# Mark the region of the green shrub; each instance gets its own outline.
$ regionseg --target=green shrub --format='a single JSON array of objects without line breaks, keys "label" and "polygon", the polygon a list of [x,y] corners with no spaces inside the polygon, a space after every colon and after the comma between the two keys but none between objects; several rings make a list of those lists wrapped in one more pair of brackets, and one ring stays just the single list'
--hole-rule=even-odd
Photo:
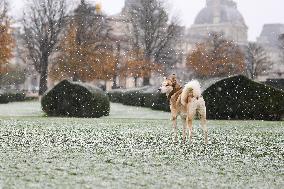
[{"label": "green shrub", "polygon": [[15,102],[24,101],[26,96],[25,93],[19,92],[17,93],[11,93],[7,94],[8,96],[9,103],[10,102]]},{"label": "green shrub", "polygon": [[41,102],[43,111],[47,113],[47,115],[52,116],[57,116],[78,117],[89,117],[96,118],[109,115],[110,108],[110,104],[108,96],[101,90],[92,86],[84,84],[79,83],[75,83],[64,80],[57,85],[52,89],[46,93],[43,97]]},{"label": "green shrub", "polygon": [[281,90],[284,91],[284,79],[269,79],[265,82],[263,83],[267,85],[268,85]]},{"label": "green shrub", "polygon": [[245,77],[240,75],[240,76],[231,77],[220,81],[214,84],[210,87],[203,93],[207,108],[207,114],[209,119],[242,119],[265,120],[280,120],[284,113],[284,93],[281,91],[276,89],[253,81]]},{"label": "green shrub", "polygon": [[156,98],[156,93],[143,93],[143,107],[152,108],[154,104],[155,96]]},{"label": "green shrub", "polygon": [[34,101],[40,99],[36,96],[28,96],[27,98],[26,96],[24,100],[27,101]]},{"label": "green shrub", "polygon": [[122,103],[123,99],[123,93],[119,91],[111,91],[113,92],[108,92],[108,95],[111,102],[118,103]]},{"label": "green shrub", "polygon": [[111,102],[120,103],[121,103],[125,105],[134,106],[146,107],[150,108],[154,110],[160,110],[169,112],[170,110],[169,103],[167,98],[165,94],[153,93],[147,92],[143,92],[143,90],[134,90],[130,91],[124,91],[126,92],[120,91],[112,91],[108,93]]},{"label": "green shrub", "polygon": [[122,102],[124,105],[135,106],[139,106],[144,107],[145,103],[145,97],[143,93],[139,91],[128,91],[130,92],[125,92],[123,96],[124,97],[122,101]]},{"label": "green shrub", "polygon": [[11,102],[15,102],[24,101],[26,96],[25,93],[21,92],[13,91],[6,91],[4,92],[0,92],[0,104],[3,104]]},{"label": "green shrub", "polygon": [[0,93],[0,104],[4,104],[9,103],[8,95],[4,93]]},{"label": "green shrub", "polygon": [[154,99],[153,97],[153,102],[152,109],[155,110],[159,110],[163,111],[170,112],[170,106],[169,101],[166,96],[165,94],[155,94]]}]

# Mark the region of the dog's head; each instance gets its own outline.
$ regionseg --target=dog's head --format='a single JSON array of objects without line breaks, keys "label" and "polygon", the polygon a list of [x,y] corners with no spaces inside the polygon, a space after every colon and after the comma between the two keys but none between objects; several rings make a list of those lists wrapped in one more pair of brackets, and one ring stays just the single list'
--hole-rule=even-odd
[{"label": "dog's head", "polygon": [[172,74],[171,76],[167,78],[168,77],[164,77],[164,81],[163,81],[161,86],[158,90],[159,92],[168,94],[173,91],[177,84],[177,82],[175,74]]}]

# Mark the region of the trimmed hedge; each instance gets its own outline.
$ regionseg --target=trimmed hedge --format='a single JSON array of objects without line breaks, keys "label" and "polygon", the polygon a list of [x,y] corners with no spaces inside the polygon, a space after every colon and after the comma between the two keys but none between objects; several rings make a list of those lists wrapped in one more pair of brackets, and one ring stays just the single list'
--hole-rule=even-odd
[{"label": "trimmed hedge", "polygon": [[281,120],[284,115],[284,93],[281,91],[269,86],[255,82],[241,75],[228,78],[220,81],[214,84],[205,91],[204,91],[203,95],[206,102],[207,110],[207,115],[209,119],[237,119],[260,120]]},{"label": "trimmed hedge", "polygon": [[80,83],[75,82],[71,82],[67,80],[64,80],[61,82],[52,89],[46,93],[43,97],[41,102],[43,111],[47,113],[48,116],[78,117],[94,118],[98,118],[104,116],[108,116],[110,109],[110,104],[108,96],[100,89],[96,88],[92,86]]},{"label": "trimmed hedge", "polygon": [[21,92],[2,92],[4,93],[0,93],[0,104],[5,104],[10,102],[14,102],[25,101],[26,96],[25,93]]},{"label": "trimmed hedge", "polygon": [[169,103],[167,99],[165,94],[151,93],[147,92],[143,92],[143,90],[135,90],[131,91],[128,91],[124,92],[118,91],[112,91],[108,93],[111,102],[120,103],[125,104],[123,105],[135,106],[146,107],[150,108],[154,110],[160,110],[169,112],[170,110]]},{"label": "trimmed hedge", "polygon": [[269,79],[265,82],[263,83],[267,85],[268,85],[281,90],[284,91],[284,79]]},{"label": "trimmed hedge", "polygon": [[167,111],[165,112],[170,112],[170,105],[168,100],[165,94],[157,94],[154,96],[152,109],[156,110]]}]

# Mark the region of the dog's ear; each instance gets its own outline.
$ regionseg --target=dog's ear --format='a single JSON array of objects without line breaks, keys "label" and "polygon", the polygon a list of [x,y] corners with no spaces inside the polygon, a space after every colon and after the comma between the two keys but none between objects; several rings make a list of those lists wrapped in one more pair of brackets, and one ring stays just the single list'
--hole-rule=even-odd
[{"label": "dog's ear", "polygon": [[171,82],[172,80],[173,85],[176,85],[177,83],[177,79],[175,74],[172,74],[170,77]]}]

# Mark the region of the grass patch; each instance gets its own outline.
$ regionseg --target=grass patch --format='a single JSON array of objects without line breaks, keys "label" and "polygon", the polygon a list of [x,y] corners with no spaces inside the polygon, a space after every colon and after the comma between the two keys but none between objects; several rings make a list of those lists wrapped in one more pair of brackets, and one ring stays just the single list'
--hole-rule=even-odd
[{"label": "grass patch", "polygon": [[196,120],[194,127],[194,140],[192,144],[173,143],[171,136],[171,123],[165,113],[155,117],[156,112],[145,109],[133,109],[123,106],[123,115],[119,116],[120,105],[112,105],[111,116],[101,119],[61,118],[50,118],[33,116],[25,117],[19,116],[15,117],[3,116],[0,119],[0,187],[7,188],[280,188],[284,185],[283,176],[284,127],[282,122],[242,121],[209,121],[209,145],[204,145],[202,132]]}]

